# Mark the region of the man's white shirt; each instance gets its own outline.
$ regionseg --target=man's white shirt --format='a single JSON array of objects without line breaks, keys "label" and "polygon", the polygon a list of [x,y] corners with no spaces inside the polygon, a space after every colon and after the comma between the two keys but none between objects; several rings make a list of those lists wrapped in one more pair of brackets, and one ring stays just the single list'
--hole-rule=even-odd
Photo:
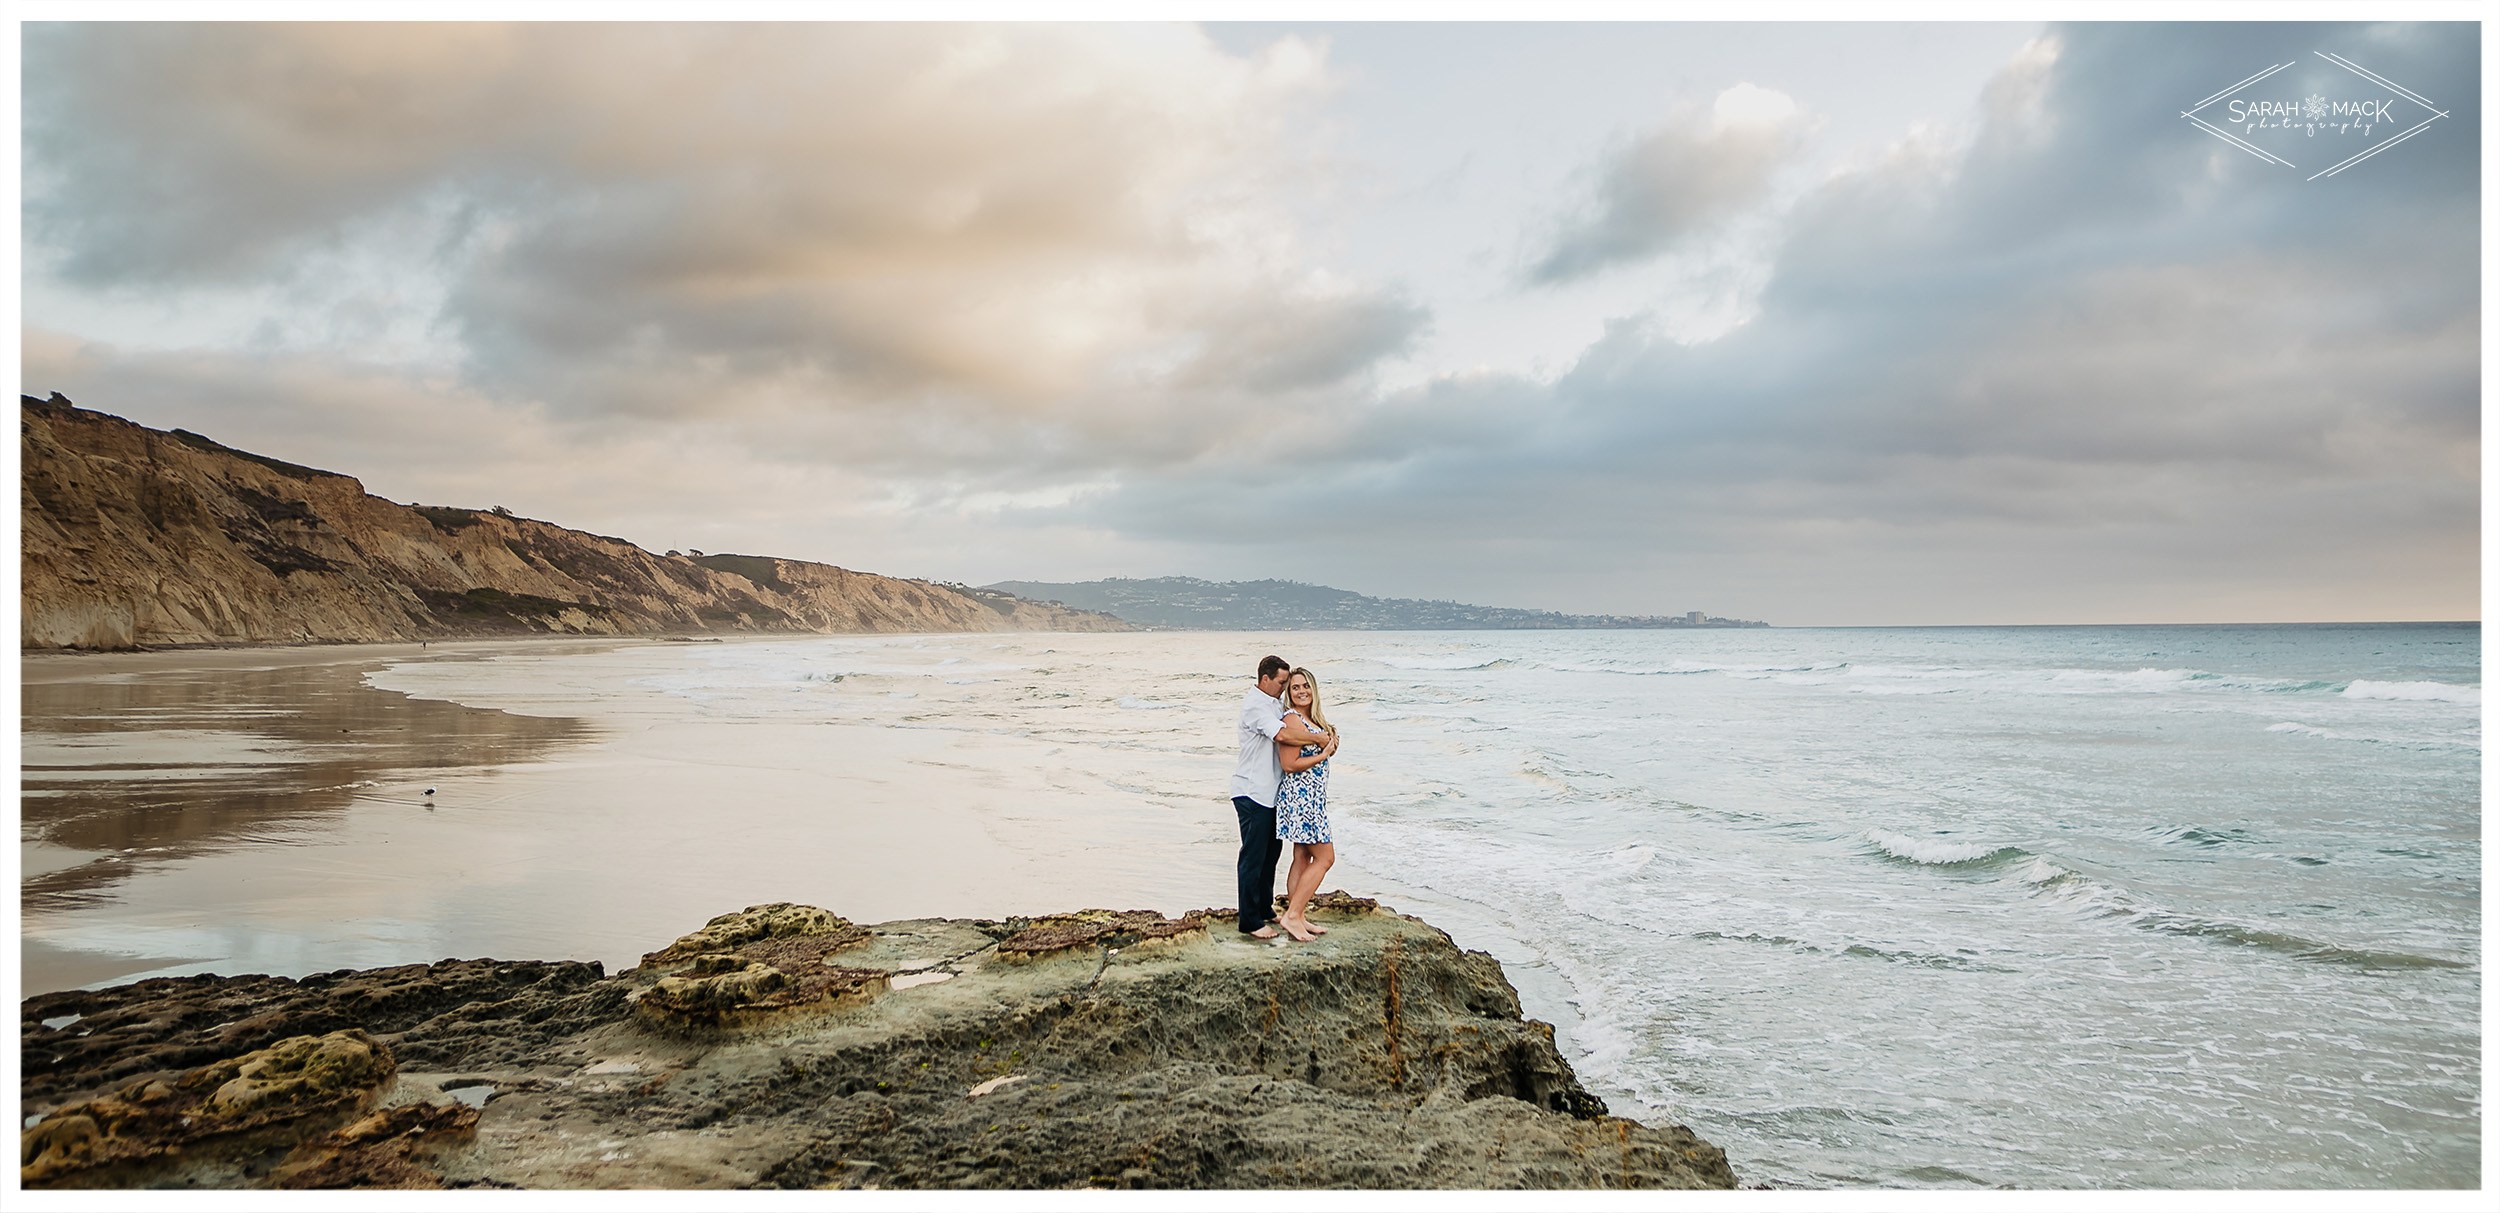
[{"label": "man's white shirt", "polygon": [[1244,694],[1239,722],[1240,760],[1231,782],[1231,796],[1248,798],[1263,806],[1274,807],[1282,771],[1275,740],[1283,725],[1284,707],[1281,701],[1253,687]]}]

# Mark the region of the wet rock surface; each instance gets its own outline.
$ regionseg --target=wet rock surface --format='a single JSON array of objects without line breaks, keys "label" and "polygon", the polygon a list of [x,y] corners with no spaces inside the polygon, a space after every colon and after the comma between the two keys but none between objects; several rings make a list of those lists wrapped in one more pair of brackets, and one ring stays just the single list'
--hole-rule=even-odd
[{"label": "wet rock surface", "polygon": [[644,967],[682,965],[633,1002],[637,1013],[654,1028],[692,1030],[754,1026],[779,1015],[826,1011],[884,990],[890,973],[884,969],[843,967],[833,957],[872,940],[872,932],[819,908],[776,902],[713,918],[705,927],[644,958]]},{"label": "wet rock surface", "polygon": [[165,1078],[145,1078],[50,1113],[28,1129],[21,1146],[21,1180],[29,1185],[106,1186],[158,1182],[167,1171],[206,1172],[228,1183],[253,1177],[252,1156],[318,1136],[376,1102],[395,1076],[395,1063],[388,1050],[363,1031],[351,1029],[320,1036],[294,1036],[261,1050]]},{"label": "wet rock surface", "polygon": [[717,916],[697,930],[642,958],[645,965],[734,953],[740,949],[783,941],[812,940],[829,952],[866,942],[870,935],[865,929],[823,909],[789,903],[773,903]]},{"label": "wet rock surface", "polygon": [[67,991],[31,996],[21,1003],[21,1097],[37,1102],[113,1083],[131,1076],[181,1070],[248,1053],[292,1036],[317,1035],[352,1027],[394,1039],[397,1054],[420,1065],[455,1055],[493,1059],[525,1057],[553,1037],[623,1011],[623,991],[600,984],[604,971],[598,963],[474,960],[319,974],[297,979],[260,976],[159,978],[95,991]]},{"label": "wet rock surface", "polygon": [[[1246,941],[1212,912],[1087,911],[1002,922],[919,920],[859,927],[813,907],[763,906],[722,917],[621,975],[580,963],[463,961],[301,978],[187,978],[31,998],[22,1007],[23,1113],[33,1116],[20,1176],[29,1186],[1046,1188],[1733,1187],[1723,1153],[1681,1127],[1615,1118],[1577,1082],[1546,1024],[1521,1018],[1516,994],[1490,956],[1462,951],[1430,925],[1341,895],[1314,903],[1314,920],[1332,931],[1316,943]],[[148,1136],[191,1116],[190,1137]]]},{"label": "wet rock surface", "polygon": [[1033,959],[1065,951],[1095,947],[1110,948],[1181,937],[1205,931],[1205,910],[1169,920],[1158,912],[1141,910],[1121,911],[1089,910],[1034,919],[1012,919],[996,924],[982,923],[999,941],[997,948],[1001,956],[1013,959]]}]

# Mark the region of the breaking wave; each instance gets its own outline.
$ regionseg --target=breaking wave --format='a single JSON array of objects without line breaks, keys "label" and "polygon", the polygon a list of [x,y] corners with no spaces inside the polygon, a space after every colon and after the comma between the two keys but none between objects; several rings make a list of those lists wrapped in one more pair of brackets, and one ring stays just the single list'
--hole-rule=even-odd
[{"label": "breaking wave", "polygon": [[2212,941],[2221,945],[2254,949],[2300,960],[2370,969],[2461,969],[2474,967],[2468,962],[2414,953],[2346,946],[2229,921],[2196,916],[2149,904],[2105,881],[2033,855],[2017,874],[2016,878],[2042,896],[2100,917],[2161,934]]},{"label": "breaking wave", "polygon": [[1471,661],[1464,657],[1442,658],[1410,658],[1380,657],[1375,659],[1379,664],[1402,670],[1422,672],[1468,672],[1511,668],[1520,663],[1507,658]]},{"label": "breaking wave", "polygon": [[1967,842],[1935,837],[1912,837],[1879,830],[1867,830],[1864,836],[1878,851],[1891,858],[1921,865],[1946,867],[1995,861],[2011,861],[2028,856],[2028,852],[2016,846],[1981,842]]},{"label": "breaking wave", "polygon": [[2354,699],[2449,702],[2470,705],[2480,705],[2480,686],[2468,686],[2430,681],[2387,682],[2356,679],[2341,692],[2344,697]]}]

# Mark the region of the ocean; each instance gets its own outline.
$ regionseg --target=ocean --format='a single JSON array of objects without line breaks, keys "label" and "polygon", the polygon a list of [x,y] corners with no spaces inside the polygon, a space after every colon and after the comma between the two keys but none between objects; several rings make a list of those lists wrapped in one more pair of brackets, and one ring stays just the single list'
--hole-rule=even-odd
[{"label": "ocean", "polygon": [[[121,688],[27,687],[27,947],[144,953],[164,972],[307,971],[461,955],[630,957],[717,912],[787,894],[860,918],[1142,906],[1174,911],[1230,901],[1232,712],[1258,658],[1272,651],[1313,669],[1346,743],[1331,772],[1340,862],[1327,883],[1423,917],[1500,959],[1588,1085],[1622,1115],[1680,1120],[1726,1149],[1743,1182],[1812,1187],[2470,1188],[2480,1183],[2480,629],[2471,625],[2266,626],[817,637],[407,655],[364,672],[359,726],[340,740],[288,713],[289,683],[244,695],[227,675],[193,675],[189,710]],[[265,813],[272,769],[319,771],[294,781],[283,813]],[[440,744],[369,741],[365,733],[417,727]]]}]

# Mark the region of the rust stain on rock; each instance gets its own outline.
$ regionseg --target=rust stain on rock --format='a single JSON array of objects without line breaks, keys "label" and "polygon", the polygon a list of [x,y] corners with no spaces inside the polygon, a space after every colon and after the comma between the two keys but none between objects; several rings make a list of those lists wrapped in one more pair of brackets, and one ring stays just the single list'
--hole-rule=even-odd
[{"label": "rust stain on rock", "polygon": [[1152,910],[1107,911],[1092,909],[1028,920],[1009,919],[1015,930],[998,944],[999,954],[1010,959],[1029,959],[1087,946],[1123,947],[1204,932],[1206,923],[1202,912],[1193,912],[1171,920]]},{"label": "rust stain on rock", "polygon": [[411,1103],[375,1112],[339,1130],[298,1147],[273,1173],[277,1187],[293,1189],[438,1189],[444,1186],[443,1176],[424,1161],[430,1153],[473,1139],[481,1110],[461,1104]]}]

